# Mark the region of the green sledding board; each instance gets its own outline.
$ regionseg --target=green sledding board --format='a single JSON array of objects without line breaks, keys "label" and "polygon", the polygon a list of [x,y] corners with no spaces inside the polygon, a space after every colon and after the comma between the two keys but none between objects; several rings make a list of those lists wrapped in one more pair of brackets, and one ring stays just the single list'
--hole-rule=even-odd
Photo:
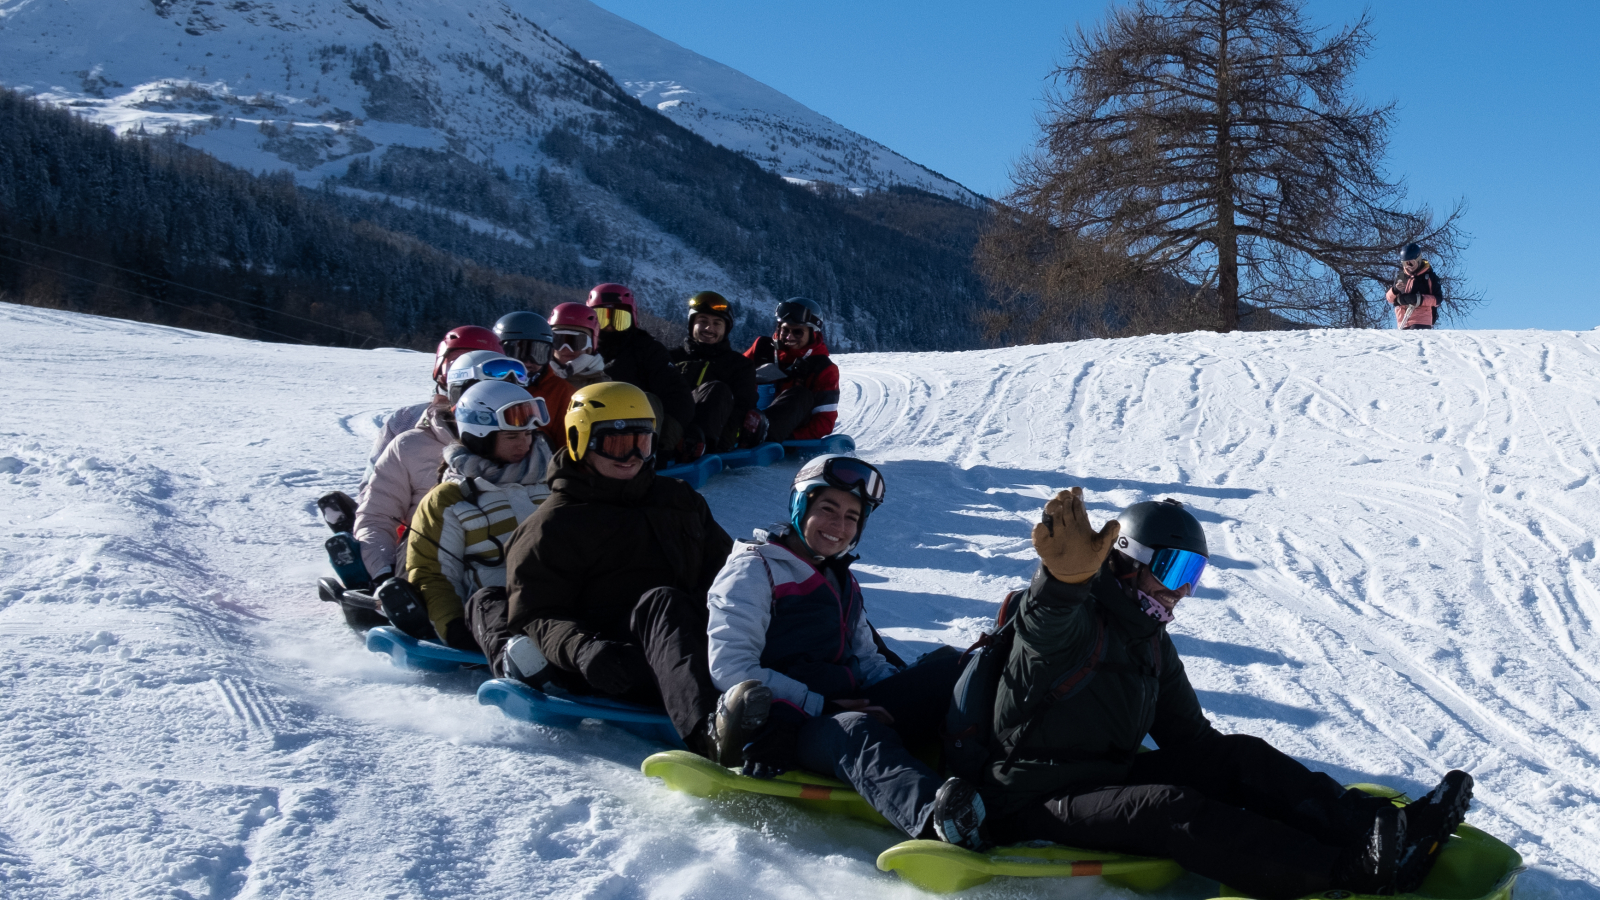
[{"label": "green sledding board", "polygon": [[1185,873],[1181,866],[1171,860],[1134,856],[1104,851],[1083,850],[1041,842],[996,848],[980,853],[940,841],[910,840],[893,846],[878,856],[877,867],[884,871],[894,871],[905,880],[929,893],[953,893],[987,882],[997,876],[1049,877],[1100,876],[1118,885],[1140,891],[1152,891],[1164,887]]},{"label": "green sledding board", "polygon": [[672,750],[653,754],[642,763],[641,769],[646,776],[661,778],[669,789],[699,797],[712,798],[726,792],[757,793],[789,799],[820,812],[842,814],[877,824],[888,825],[887,820],[846,784],[831,778],[806,772],[792,771],[771,780],[747,777],[686,750]]},{"label": "green sledding board", "polygon": [[[1414,893],[1394,895],[1384,899],[1413,898],[1420,900],[1510,900],[1516,878],[1523,871],[1522,858],[1514,849],[1476,827],[1463,823],[1440,851],[1438,859],[1418,890]],[[1335,890],[1309,896],[1303,900],[1378,900],[1377,896]],[[1386,796],[1403,805],[1407,800],[1402,794],[1389,788],[1371,784],[1356,784],[1350,786],[1377,796]],[[1220,893],[1221,897],[1245,897],[1250,896],[1223,885]]]}]

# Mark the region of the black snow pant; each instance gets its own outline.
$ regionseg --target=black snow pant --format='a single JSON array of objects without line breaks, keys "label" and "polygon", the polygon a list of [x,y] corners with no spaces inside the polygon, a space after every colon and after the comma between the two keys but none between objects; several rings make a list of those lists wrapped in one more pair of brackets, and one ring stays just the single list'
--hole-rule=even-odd
[{"label": "black snow pant", "polygon": [[1414,324],[1408,325],[1402,330],[1432,330],[1433,326],[1430,324]]},{"label": "black snow pant", "polygon": [[931,817],[935,795],[944,780],[906,748],[906,742],[916,743],[937,738],[960,671],[960,654],[942,654],[866,688],[860,697],[884,708],[895,719],[892,727],[863,712],[843,712],[812,717],[800,728],[796,749],[798,761],[805,769],[831,775],[850,784],[872,807],[912,838],[933,836]]},{"label": "black snow pant", "polygon": [[487,587],[474,592],[464,604],[465,616],[468,627],[482,652],[489,661],[491,672],[495,677],[503,677],[502,656],[505,645],[515,633],[508,625],[509,601],[505,587]]},{"label": "black snow pant", "polygon": [[725,452],[732,449],[741,423],[730,421],[733,411],[734,397],[732,389],[725,383],[718,381],[708,381],[696,387],[692,394],[695,404],[694,424],[699,427],[707,442],[708,452]]},{"label": "black snow pant", "polygon": [[[705,602],[677,588],[663,587],[644,592],[630,614],[628,641],[641,649],[653,677],[653,683],[640,684],[618,699],[646,706],[664,707],[679,735],[687,740],[714,709],[720,694],[710,678],[707,645],[708,611]],[[486,588],[471,595],[466,605],[468,624],[490,662],[492,674],[503,678],[502,654],[506,643],[516,634],[508,625],[508,599],[504,588]],[[575,693],[594,693],[578,674],[552,670],[554,682]]]},{"label": "black snow pant", "polygon": [[789,440],[793,432],[810,418],[816,405],[813,392],[801,387],[790,387],[776,395],[764,412],[768,420],[769,427],[766,440],[772,442],[781,442]]},{"label": "black snow pant", "polygon": [[1004,842],[1046,840],[1076,847],[1171,858],[1188,870],[1264,900],[1298,897],[1334,888],[1333,870],[1340,857],[1369,834],[1380,801],[1356,791],[1347,791],[1326,774],[1317,773],[1253,735],[1227,735],[1195,746],[1137,754],[1122,784],[1064,792],[990,826],[996,838]]}]

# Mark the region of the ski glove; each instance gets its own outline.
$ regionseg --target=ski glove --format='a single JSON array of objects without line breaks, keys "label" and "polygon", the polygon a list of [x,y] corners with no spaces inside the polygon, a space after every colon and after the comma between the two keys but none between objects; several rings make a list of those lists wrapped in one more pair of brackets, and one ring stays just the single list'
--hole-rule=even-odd
[{"label": "ski glove", "polygon": [[579,651],[576,661],[584,678],[591,686],[604,693],[612,695],[626,694],[643,680],[649,679],[653,676],[640,648],[624,643],[599,639],[591,641]]},{"label": "ski glove", "polygon": [[766,779],[774,778],[786,771],[799,767],[797,750],[800,730],[810,717],[795,705],[782,701],[774,701],[771,707],[766,724],[743,749],[743,763],[742,774],[751,777]]},{"label": "ski glove", "polygon": [[1115,520],[1109,521],[1097,534],[1092,528],[1082,498],[1082,487],[1076,487],[1063,491],[1046,503],[1040,523],[1034,525],[1031,541],[1050,575],[1059,581],[1071,584],[1080,584],[1089,580],[1099,570],[1120,531],[1120,523]]}]

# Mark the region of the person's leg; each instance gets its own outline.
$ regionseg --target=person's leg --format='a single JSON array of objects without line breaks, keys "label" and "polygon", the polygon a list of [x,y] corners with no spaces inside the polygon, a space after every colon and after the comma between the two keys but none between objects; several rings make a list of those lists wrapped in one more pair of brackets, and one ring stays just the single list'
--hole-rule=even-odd
[{"label": "person's leg", "polygon": [[1252,812],[1209,798],[1195,788],[1168,785],[1136,785],[1103,788],[1054,797],[992,824],[1000,841],[1046,840],[1070,846],[1173,859],[1188,870],[1264,900],[1297,897],[1334,888],[1334,870],[1344,851],[1318,842],[1309,835]]},{"label": "person's leg", "polygon": [[708,443],[707,449],[712,452],[724,452],[732,447],[731,435],[725,434],[729,429],[729,418],[732,412],[734,399],[732,389],[722,381],[712,381],[701,384],[694,390],[695,412],[694,424],[700,428]]},{"label": "person's leg", "polygon": [[707,718],[714,711],[720,694],[710,678],[707,645],[708,612],[704,602],[677,588],[662,587],[647,591],[635,606],[630,617],[630,631],[643,650],[654,676],[660,699],[680,736],[687,740],[704,732]]},{"label": "person's leg", "polygon": [[780,442],[789,440],[792,433],[810,417],[816,404],[813,392],[799,387],[791,387],[778,394],[765,410],[769,425],[767,437],[767,441]]},{"label": "person's leg", "polygon": [[931,817],[937,792],[945,781],[907,751],[895,729],[862,712],[810,717],[800,729],[796,748],[798,761],[805,769],[833,776],[850,784],[872,807],[912,838],[934,838]]},{"label": "person's leg", "polygon": [[492,674],[498,678],[506,675],[501,663],[504,648],[508,640],[516,634],[508,625],[508,597],[505,587],[487,587],[479,590],[470,595],[464,605],[465,616],[469,630],[489,662]]},{"label": "person's leg", "polygon": [[1356,791],[1348,791],[1329,775],[1313,771],[1259,738],[1249,735],[1226,735],[1198,746],[1136,755],[1126,782],[1132,784],[1172,784],[1196,788],[1209,798],[1248,810],[1283,823],[1334,846],[1349,846],[1369,834],[1376,812],[1388,802]]},{"label": "person's leg", "polygon": [[934,737],[940,733],[956,682],[961,675],[961,657],[959,653],[942,654],[908,668],[867,688],[862,695],[874,704],[885,708],[895,718],[895,728],[904,738],[913,741],[921,737]]}]

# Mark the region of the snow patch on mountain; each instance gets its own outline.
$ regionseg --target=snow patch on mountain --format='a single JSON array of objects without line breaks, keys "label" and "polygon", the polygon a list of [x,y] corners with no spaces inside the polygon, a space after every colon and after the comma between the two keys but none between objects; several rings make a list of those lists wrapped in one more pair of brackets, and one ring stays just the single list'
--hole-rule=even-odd
[{"label": "snow patch on mountain", "polygon": [[967,203],[980,201],[972,191],[835,122],[774,89],[734,69],[700,55],[585,0],[540,0],[538,20],[549,32],[603,68],[638,99],[710,141],[736,151],[796,183],[827,182],[864,192],[903,184]]}]

